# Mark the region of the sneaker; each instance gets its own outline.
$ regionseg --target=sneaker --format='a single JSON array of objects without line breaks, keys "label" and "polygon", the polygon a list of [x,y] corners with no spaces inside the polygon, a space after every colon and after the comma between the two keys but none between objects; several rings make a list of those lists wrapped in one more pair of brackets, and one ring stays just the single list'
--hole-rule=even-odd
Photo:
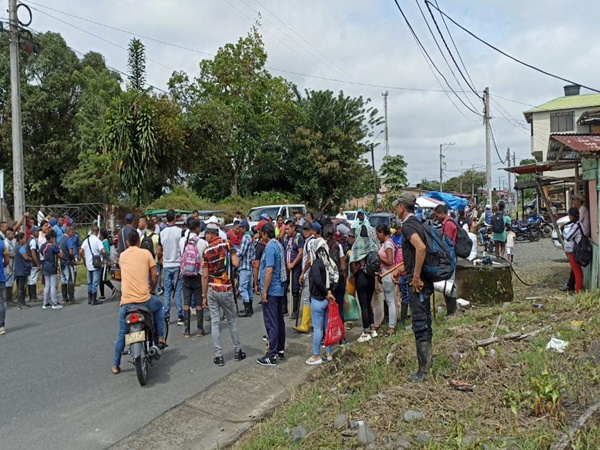
[{"label": "sneaker", "polygon": [[63,305],[58,304],[56,305],[52,305],[52,309],[54,310],[55,309],[62,309],[63,307]]},{"label": "sneaker", "polygon": [[99,295],[98,300],[105,300],[106,299],[104,295],[100,296]]},{"label": "sneaker", "polygon": [[373,329],[373,330],[370,331],[370,334],[372,338],[374,338],[378,337],[378,335],[377,331]]},{"label": "sneaker", "polygon": [[363,332],[359,338],[358,337],[358,342],[360,343],[367,342],[371,340],[371,335],[367,332]]},{"label": "sneaker", "polygon": [[323,360],[318,356],[311,356],[310,358],[306,360],[306,364],[311,366],[316,365],[322,364]]},{"label": "sneaker", "polygon": [[277,355],[277,359],[282,360],[286,359],[285,358],[285,356],[284,351],[279,351]]},{"label": "sneaker", "polygon": [[52,306],[51,305],[43,304],[42,307],[42,309],[48,309]]},{"label": "sneaker", "polygon": [[184,326],[184,321],[182,317],[179,317],[177,321],[177,326]]},{"label": "sneaker", "polygon": [[257,363],[262,366],[276,366],[277,364],[277,360],[276,358],[272,358],[266,355],[261,358],[257,359]]},{"label": "sneaker", "polygon": [[198,337],[202,337],[206,335],[206,331],[205,333],[204,329],[198,329],[196,334]]},{"label": "sneaker", "polygon": [[224,360],[223,356],[218,356],[214,358],[214,364],[218,365],[220,367],[224,366]]},{"label": "sneaker", "polygon": [[267,335],[263,335],[262,338],[262,339],[264,342],[268,342],[268,337]]},{"label": "sneaker", "polygon": [[326,361],[330,362],[334,359],[333,358],[331,354],[327,354],[326,357]]},{"label": "sneaker", "polygon": [[0,335],[2,335],[6,334],[6,330],[5,327],[0,327]]},{"label": "sneaker", "polygon": [[244,360],[246,357],[246,353],[242,350],[241,349],[236,352],[235,353],[234,359],[239,362],[240,361]]}]

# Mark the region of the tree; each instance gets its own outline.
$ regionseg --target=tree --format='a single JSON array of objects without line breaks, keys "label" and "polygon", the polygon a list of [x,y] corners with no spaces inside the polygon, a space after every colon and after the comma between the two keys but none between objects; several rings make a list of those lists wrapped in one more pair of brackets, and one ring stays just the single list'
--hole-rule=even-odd
[{"label": "tree", "polygon": [[385,178],[385,183],[392,194],[393,193],[399,193],[408,183],[406,171],[407,164],[402,155],[397,155],[393,156],[384,156],[383,163],[380,168],[380,173],[383,178]]},{"label": "tree", "polygon": [[460,175],[449,179],[443,183],[444,191],[453,192],[468,193],[472,191],[476,194],[481,187],[485,186],[485,172],[479,171],[467,170]]},{"label": "tree", "polygon": [[[528,188],[523,190],[522,195],[522,202],[525,203],[534,199],[536,195],[536,188]],[[521,175],[516,175],[516,183],[526,182],[530,182],[535,180],[535,176],[532,174],[525,174]],[[519,162],[519,165],[525,165],[537,163],[535,159],[524,159]]]},{"label": "tree", "polygon": [[128,66],[130,73],[128,77],[129,87],[130,90],[139,92],[143,92],[145,88],[146,73],[145,60],[145,47],[139,39],[133,37],[128,47]]}]

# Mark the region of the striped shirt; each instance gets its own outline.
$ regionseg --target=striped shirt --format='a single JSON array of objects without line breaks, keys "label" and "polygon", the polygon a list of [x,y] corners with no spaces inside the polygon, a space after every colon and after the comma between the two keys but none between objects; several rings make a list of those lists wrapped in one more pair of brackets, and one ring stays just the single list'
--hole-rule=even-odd
[{"label": "striped shirt", "polygon": [[255,245],[253,241],[250,233],[244,233],[239,249],[237,253],[239,257],[240,261],[239,270],[253,270],[252,266],[252,262],[255,258]]},{"label": "striped shirt", "polygon": [[228,241],[219,238],[215,238],[209,243],[204,252],[202,263],[202,270],[208,272],[208,288],[218,292],[226,292],[232,290],[232,283],[229,274],[231,253],[235,251],[232,246]]}]

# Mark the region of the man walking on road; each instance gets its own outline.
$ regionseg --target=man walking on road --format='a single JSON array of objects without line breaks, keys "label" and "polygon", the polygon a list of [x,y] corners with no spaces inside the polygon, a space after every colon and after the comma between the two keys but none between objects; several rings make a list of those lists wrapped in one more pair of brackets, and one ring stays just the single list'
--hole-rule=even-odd
[{"label": "man walking on road", "polygon": [[219,366],[224,366],[224,359],[220,341],[220,308],[222,308],[226,316],[235,351],[234,357],[237,362],[246,358],[246,354],[241,348],[238,326],[235,313],[235,303],[232,280],[232,269],[239,266],[239,259],[231,244],[219,237],[219,227],[215,224],[208,224],[205,230],[205,236],[208,246],[204,252],[202,264],[202,281],[203,307],[210,309],[211,325],[211,333],[215,356],[214,363]]},{"label": "man walking on road", "polygon": [[31,228],[31,235],[27,244],[31,253],[32,265],[30,274],[28,278],[28,291],[30,299],[30,302],[38,302],[37,293],[37,286],[38,276],[41,269],[39,246],[38,240],[39,236],[39,229],[36,225]]},{"label": "man walking on road", "polygon": [[182,236],[182,230],[176,224],[176,217],[174,209],[170,209],[167,213],[167,227],[160,232],[160,244],[163,257],[163,279],[164,287],[163,300],[166,317],[170,318],[171,301],[172,293],[174,292],[175,301],[178,319],[177,326],[184,326],[183,312],[182,291],[182,284],[179,273],[181,257],[181,253],[179,244]]},{"label": "man walking on road", "polygon": [[239,317],[251,317],[253,314],[253,307],[252,303],[253,297],[253,269],[252,262],[255,257],[255,245],[252,239],[252,235],[249,231],[249,224],[247,220],[242,220],[239,224],[239,228],[243,236],[237,252],[240,261],[239,270],[239,287],[240,295],[243,301],[244,310],[239,313]]},{"label": "man walking on road", "polygon": [[80,257],[85,260],[86,267],[88,271],[88,275],[87,279],[88,283],[88,304],[93,305],[98,305],[103,303],[97,300],[97,292],[101,277],[102,267],[95,267],[94,262],[94,256],[102,255],[106,260],[106,254],[102,243],[98,237],[99,229],[97,225],[93,225],[90,235],[84,241],[80,250]]},{"label": "man walking on road", "polygon": [[[415,336],[418,364],[418,371],[409,377],[409,381],[416,382],[423,382],[429,374],[432,363],[432,320],[430,302],[430,298],[433,291],[433,284],[425,278],[421,278],[423,265],[426,253],[426,247],[425,230],[414,214],[416,198],[413,194],[403,193],[394,203],[398,216],[402,221],[402,231],[403,237],[402,248],[406,274],[406,280],[408,284],[408,297],[410,310],[412,318],[412,328]],[[400,274],[400,267],[394,275],[395,282]]]},{"label": "man walking on road", "polygon": [[76,250],[73,242],[74,230],[72,226],[67,226],[65,234],[62,237],[58,244],[63,256],[61,260],[61,291],[63,303],[67,304],[69,303],[76,304],[74,295],[75,289],[75,262]]},{"label": "man walking on road", "polygon": [[[120,255],[121,281],[121,297],[119,313],[119,325],[118,336],[115,344],[112,374],[120,374],[120,366],[121,356],[125,346],[125,336],[127,329],[125,315],[128,310],[134,307],[145,307],[153,313],[158,335],[159,347],[165,347],[165,322],[163,306],[155,292],[157,280],[155,261],[149,251],[140,248],[140,239],[137,231],[128,235],[128,248]],[[147,282],[150,277],[150,283]]]},{"label": "man walking on road", "polygon": [[284,359],[285,337],[285,326],[283,312],[284,293],[287,280],[284,251],[283,247],[275,235],[275,229],[272,223],[265,223],[260,232],[268,241],[261,261],[260,272],[261,296],[263,307],[263,316],[268,338],[269,345],[267,354],[257,360],[258,364],[266,366],[272,366],[277,364],[277,359]]}]

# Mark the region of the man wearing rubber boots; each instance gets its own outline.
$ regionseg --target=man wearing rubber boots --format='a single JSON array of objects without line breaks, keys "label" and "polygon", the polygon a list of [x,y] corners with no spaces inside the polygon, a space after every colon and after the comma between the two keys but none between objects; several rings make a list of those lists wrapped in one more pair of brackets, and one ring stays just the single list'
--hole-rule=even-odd
[{"label": "man wearing rubber boots", "polygon": [[[412,328],[415,336],[418,364],[418,371],[409,377],[409,381],[416,382],[424,382],[429,375],[432,364],[432,321],[430,299],[433,292],[433,285],[426,277],[421,278],[426,252],[425,230],[414,214],[416,198],[413,194],[403,193],[394,203],[398,216],[402,221],[402,231],[403,235],[402,248],[408,287],[408,294],[409,306],[412,318]],[[400,275],[399,271],[393,275],[396,281]]]}]

